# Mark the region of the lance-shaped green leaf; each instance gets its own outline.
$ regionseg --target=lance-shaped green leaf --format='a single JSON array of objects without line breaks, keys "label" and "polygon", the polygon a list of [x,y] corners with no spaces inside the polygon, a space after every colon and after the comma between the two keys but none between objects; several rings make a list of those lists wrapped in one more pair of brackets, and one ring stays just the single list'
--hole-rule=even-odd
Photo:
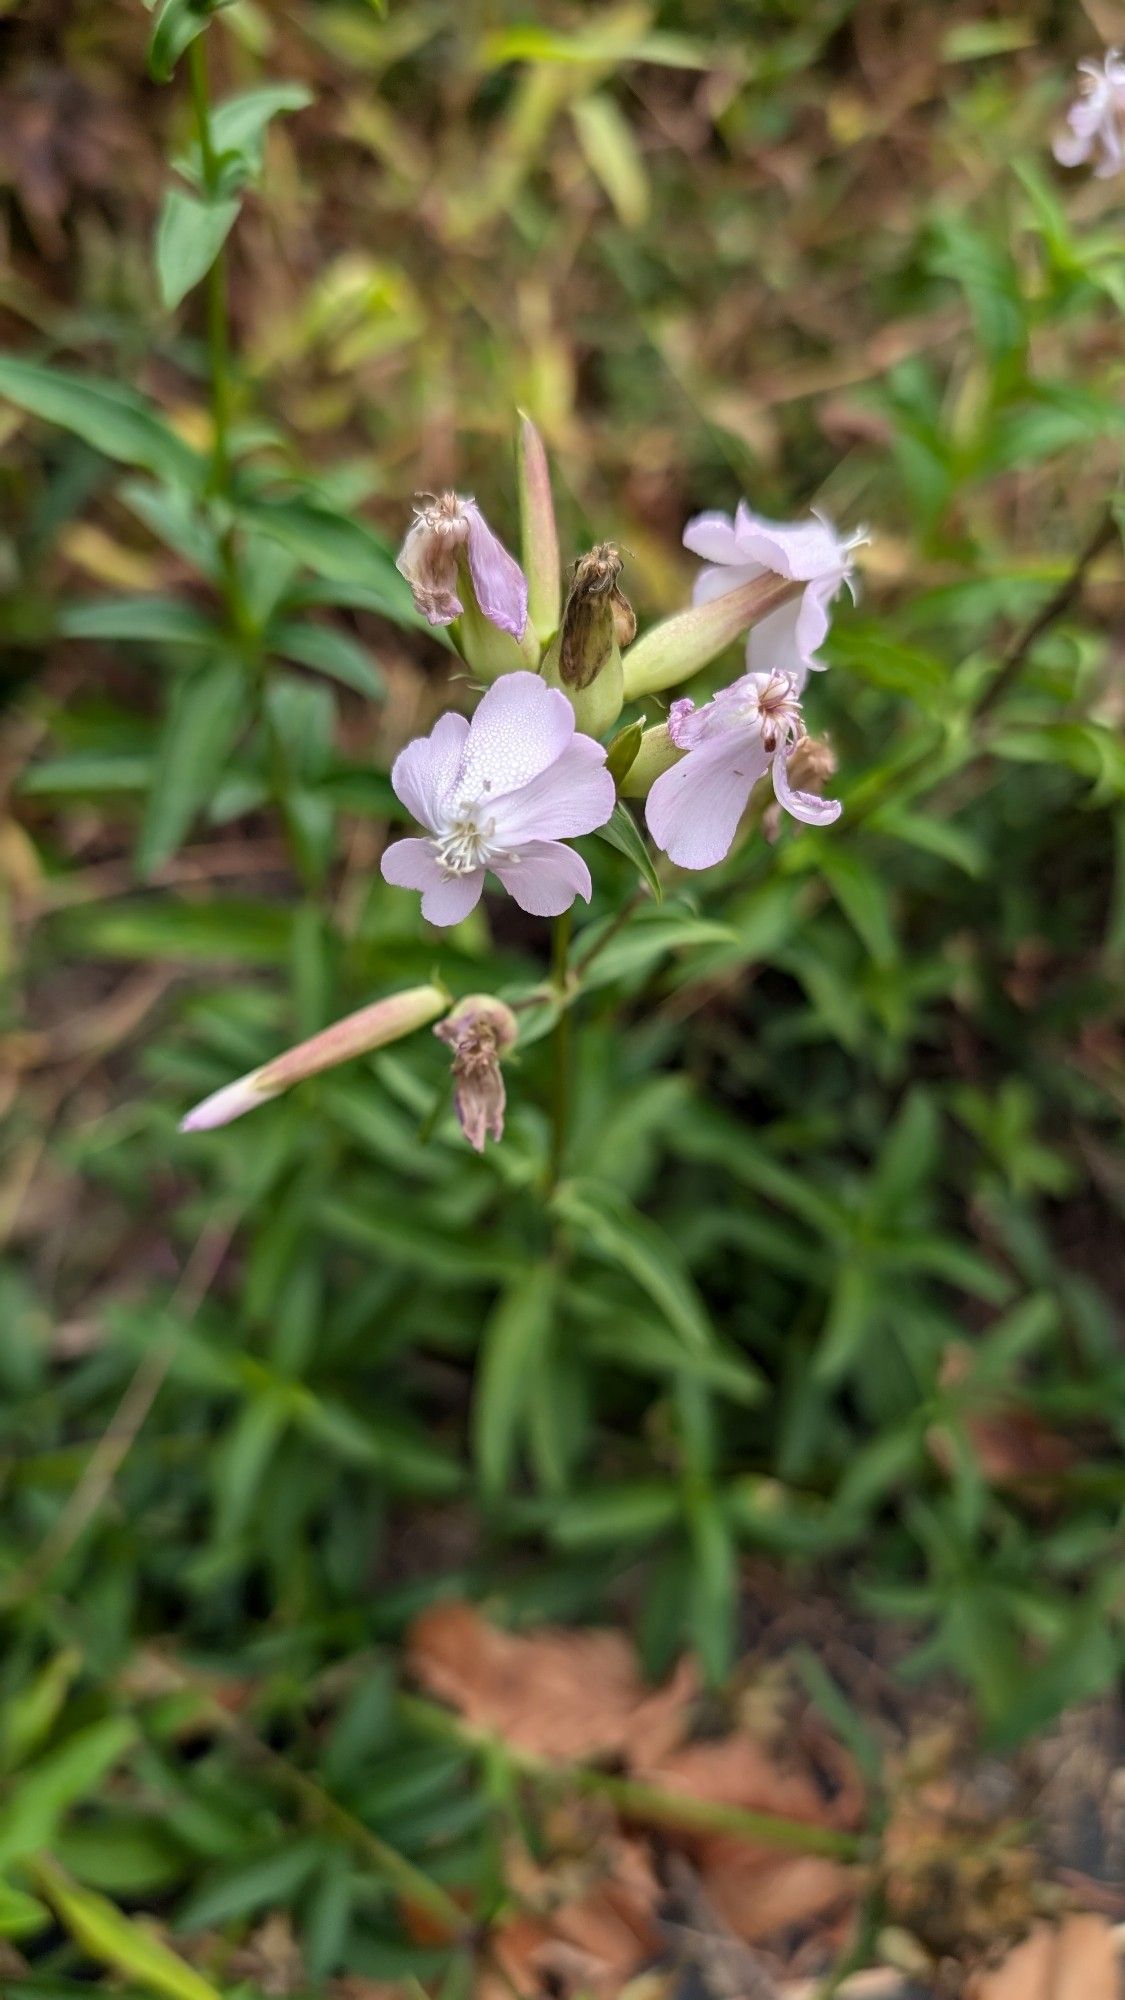
[{"label": "lance-shaped green leaf", "polygon": [[162,0],[158,7],[148,52],[149,74],[158,82],[168,82],[180,58],[196,37],[205,31],[212,15],[223,6],[230,4],[230,0]]},{"label": "lance-shaped green leaf", "polygon": [[596,831],[596,836],[619,851],[631,862],[657,902],[662,901],[662,887],[650,854],[635,821],[627,808],[619,800],[609,821]]},{"label": "lance-shaped green leaf", "polygon": [[53,368],[11,356],[0,356],[0,394],[26,412],[72,432],[109,458],[147,469],[175,486],[200,491],[206,483],[208,463],[168,426],[151,402],[118,384]]},{"label": "lance-shaped green leaf", "polygon": [[805,585],[767,573],[706,603],[690,607],[655,626],[631,647],[624,657],[625,698],[630,701],[684,682],[721,653],[740,635],[802,591]]},{"label": "lance-shaped green leaf", "polygon": [[173,187],[167,192],[160,212],[155,239],[155,261],[161,298],[166,308],[174,309],[213,265],[240,211],[239,200],[207,200]]},{"label": "lance-shaped green leaf", "polygon": [[559,542],[546,453],[540,434],[530,418],[521,412],[517,451],[517,473],[520,519],[522,564],[528,583],[528,618],[539,639],[546,644],[558,629],[561,604],[561,582]]},{"label": "lance-shaped green leaf", "polygon": [[48,1856],[39,1856],[32,1870],[38,1890],[49,1900],[63,1926],[91,1959],[140,1984],[145,1992],[172,2000],[221,2000],[217,1989],[147,1929],[124,1914],[111,1900],[76,1883]]}]

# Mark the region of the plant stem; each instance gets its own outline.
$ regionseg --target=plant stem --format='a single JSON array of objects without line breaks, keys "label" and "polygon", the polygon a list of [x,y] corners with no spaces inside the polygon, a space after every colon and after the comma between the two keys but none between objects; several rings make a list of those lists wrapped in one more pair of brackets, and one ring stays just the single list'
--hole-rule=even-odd
[{"label": "plant stem", "polygon": [[474,1727],[446,1709],[419,1696],[400,1694],[396,1703],[405,1722],[428,1735],[456,1743],[480,1755],[502,1756],[513,1771],[534,1782],[600,1795],[616,1805],[624,1815],[649,1823],[690,1831],[725,1833],[748,1841],[852,1863],[866,1858],[867,1844],[861,1834],[758,1812],[668,1789],[657,1784],[619,1776],[585,1763],[556,1763],[510,1744],[493,1733]]},{"label": "plant stem", "polygon": [[[231,462],[230,439],[232,398],[226,247],[216,255],[207,276],[207,316],[208,362],[212,418],[212,463],[209,485],[212,496],[229,503],[231,496]],[[213,141],[205,37],[199,36],[191,44],[188,53],[190,85],[199,148],[203,189],[209,200],[218,196],[219,164]],[[256,665],[250,654],[257,640],[243,598],[233,523],[221,527],[218,543],[224,593],[230,620],[236,638],[247,648],[249,665]]]},{"label": "plant stem", "polygon": [[[213,492],[224,494],[229,490],[230,470],[229,436],[230,420],[230,353],[225,256],[221,250],[208,272],[208,346],[213,425],[213,458],[211,484]],[[216,198],[218,190],[218,164],[211,131],[208,75],[204,36],[194,39],[188,52],[190,82],[200,155],[204,191],[209,200]]]},{"label": "plant stem", "polygon": [[553,1192],[560,1180],[565,1152],[570,1108],[571,1024],[568,986],[568,963],[572,922],[572,916],[569,910],[554,919],[552,938],[552,960],[551,983],[560,1008],[552,1042],[553,1064],[552,1089],[552,1132],[547,1192]]},{"label": "plant stem", "polygon": [[1068,610],[1081,591],[1087,572],[1099,555],[1120,539],[1114,506],[1111,502],[1106,507],[1088,541],[1076,558],[1071,570],[1044,606],[1012,641],[1003,655],[993,678],[977,701],[973,718],[979,720],[993,709],[1019,675],[1032,648],[1040,636]]}]

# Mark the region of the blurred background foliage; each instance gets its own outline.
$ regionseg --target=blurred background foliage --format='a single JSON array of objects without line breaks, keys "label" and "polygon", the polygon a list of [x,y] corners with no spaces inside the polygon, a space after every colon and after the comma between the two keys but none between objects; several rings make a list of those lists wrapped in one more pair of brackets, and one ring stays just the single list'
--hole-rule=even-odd
[{"label": "blurred background foliage", "polygon": [[[258,1992],[233,1950],[263,1911],[291,1911],[310,1993],[334,1975],[458,1977],[463,1958],[403,1932],[404,1865],[497,1907],[496,1770],[416,1730],[396,1700],[396,1651],[412,1618],[442,1596],[472,1595],[507,1623],[628,1620],[653,1675],[690,1649],[717,1691],[754,1638],[757,1579],[843,1602],[863,1646],[891,1647],[896,1689],[964,1689],[987,1744],[1010,1751],[1113,1682],[1123,1655],[1122,964],[1125,942],[1120,541],[1111,509],[1121,461],[1125,262],[1119,189],[1050,162],[1074,61],[1124,26],[1109,3],[903,7],[886,0],[634,0],[592,8],[439,0],[236,0],[205,34],[216,100],[285,84],[232,134],[230,490],[209,492],[208,305],[152,247],[167,186],[200,184],[184,63],[162,84],[145,72],[151,20],[133,0],[0,7],[1,578],[6,717],[0,862],[6,975],[0,1462],[0,1857],[12,1993],[64,1996],[81,1966],[117,1968],[133,1992]],[[809,718],[834,741],[846,817],[832,833],[787,829],[643,910],[591,967],[566,1180],[546,1215],[548,1045],[532,1041],[509,1072],[509,1136],[482,1162],[468,1154],[445,1103],[442,1050],[426,1036],[318,1082],[205,1140],[175,1130],[196,1097],[374,994],[430,975],[440,942],[378,874],[393,752],[448,701],[450,656],[413,624],[390,562],[415,491],[457,484],[514,540],[512,440],[517,403],[547,438],[567,558],[606,534],[621,543],[641,621],[683,603],[691,577],[678,537],[690,512],[733,503],[870,525],[859,607],[840,610]],[[543,929],[491,902],[439,947],[453,989],[518,989],[544,974]],[[139,1906],[212,1941],[204,1981],[121,1914]],[[597,924],[634,889],[628,861],[591,842]]]}]

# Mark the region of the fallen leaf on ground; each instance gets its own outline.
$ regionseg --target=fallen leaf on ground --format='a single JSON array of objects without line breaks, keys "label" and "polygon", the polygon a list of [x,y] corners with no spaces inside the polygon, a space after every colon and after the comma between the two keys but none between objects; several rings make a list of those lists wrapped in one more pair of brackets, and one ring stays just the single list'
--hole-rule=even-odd
[{"label": "fallen leaf on ground", "polygon": [[[723,1922],[744,1942],[752,1945],[845,1907],[854,1900],[858,1886],[857,1872],[824,1857],[780,1852],[774,1844],[748,1840],[725,1833],[695,1832],[676,1836],[677,1844],[693,1855],[704,1892]],[[844,1827],[855,1823],[862,1808],[862,1793],[854,1782],[845,1784],[835,1799],[827,1800],[811,1776],[796,1768],[787,1769],[745,1734],[687,1745],[641,1775],[664,1790],[755,1812],[770,1813],[818,1827]]]},{"label": "fallen leaf on ground", "polygon": [[660,1949],[661,1934],[655,1915],[661,1892],[646,1848],[640,1842],[613,1836],[599,1846],[600,1872],[583,1883],[575,1880],[577,1863],[572,1859],[556,1869],[536,1869],[524,1855],[508,1869],[509,1883],[518,1890],[527,1905],[500,1924],[490,1936],[489,1964],[477,1980],[474,2000],[511,2000],[512,1988],[521,1994],[549,1994],[558,2000],[581,1994],[585,2000],[618,2000],[624,1987]]},{"label": "fallen leaf on ground", "polygon": [[[1052,1429],[1029,1404],[982,1389],[974,1407],[964,1409],[960,1418],[983,1477],[993,1486],[1038,1487],[1053,1485],[1071,1466],[1076,1455],[1074,1444]],[[942,1387],[953,1388],[966,1381],[972,1369],[971,1350],[956,1342],[945,1353],[941,1371]],[[946,1427],[935,1424],[927,1435],[930,1451],[943,1470],[950,1474],[956,1466],[956,1447]]]},{"label": "fallen leaf on ground", "polygon": [[469,1604],[447,1603],[432,1607],[415,1622],[408,1637],[407,1660],[413,1675],[427,1691],[452,1705],[473,1725],[496,1734],[518,1750],[555,1761],[573,1761],[617,1755],[635,1767],[655,1762],[683,1737],[698,1678],[690,1661],[682,1660],[665,1686],[654,1693],[645,1687],[631,1644],[623,1633],[607,1630],[568,1631],[549,1627],[527,1635],[508,1633],[493,1625]]},{"label": "fallen leaf on ground", "polygon": [[1119,1989],[1119,1963],[1111,1926],[1102,1916],[1072,1913],[1056,1926],[1041,1923],[992,1970],[976,1974],[969,1985],[968,2000],[1117,2000]]}]

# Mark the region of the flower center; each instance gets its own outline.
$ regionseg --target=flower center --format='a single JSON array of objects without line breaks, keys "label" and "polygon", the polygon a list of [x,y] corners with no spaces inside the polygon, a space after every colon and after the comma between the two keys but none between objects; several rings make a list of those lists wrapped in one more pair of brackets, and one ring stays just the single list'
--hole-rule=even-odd
[{"label": "flower center", "polygon": [[486,864],[492,852],[491,842],[495,833],[495,819],[481,820],[479,804],[459,806],[456,816],[433,843],[438,862],[447,873],[454,875],[468,874]]},{"label": "flower center", "polygon": [[788,675],[775,669],[755,691],[748,707],[748,714],[760,727],[762,745],[771,756],[781,743],[799,738],[805,733],[799,698]]}]

